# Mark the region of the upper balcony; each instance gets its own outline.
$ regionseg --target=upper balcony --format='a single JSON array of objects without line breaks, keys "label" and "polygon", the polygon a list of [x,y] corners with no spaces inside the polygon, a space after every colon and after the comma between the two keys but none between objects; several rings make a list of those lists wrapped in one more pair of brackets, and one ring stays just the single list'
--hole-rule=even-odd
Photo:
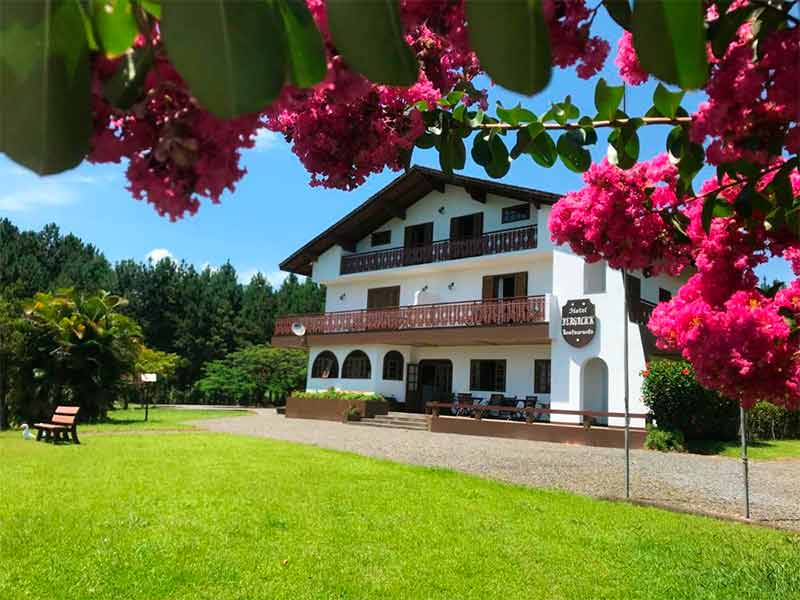
[{"label": "upper balcony", "polygon": [[[481,300],[323,313],[323,314],[283,316],[277,319],[272,343],[277,346],[290,347],[302,346],[305,342],[315,345],[330,343],[384,343],[397,345],[408,344],[433,346],[467,344],[518,344],[545,343],[549,341],[548,330],[549,306],[548,296],[530,296],[505,299]],[[300,323],[306,328],[305,340],[292,334],[292,323]]]},{"label": "upper balcony", "polygon": [[506,253],[537,248],[537,225],[530,225],[523,227],[494,231],[479,236],[463,239],[449,239],[433,242],[428,245],[399,247],[376,251],[349,254],[341,257],[340,274],[344,275],[389,269],[414,265],[434,263],[466,258]]}]

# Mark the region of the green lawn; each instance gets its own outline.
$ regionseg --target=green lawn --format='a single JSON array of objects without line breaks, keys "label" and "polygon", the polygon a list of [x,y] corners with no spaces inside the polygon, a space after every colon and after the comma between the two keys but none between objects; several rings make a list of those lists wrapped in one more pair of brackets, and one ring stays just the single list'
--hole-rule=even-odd
[{"label": "green lawn", "polygon": [[[773,440],[767,441],[752,442],[748,444],[748,458],[758,460],[768,460],[794,458],[800,458],[800,440]],[[694,442],[690,444],[690,451],[705,454],[716,454],[729,457],[739,458],[741,454],[740,442],[713,442]]]},{"label": "green lawn", "polygon": [[217,418],[229,416],[239,416],[248,414],[247,410],[179,409],[162,406],[150,407],[148,411],[148,420],[144,421],[145,409],[131,404],[128,409],[119,409],[108,412],[108,421],[95,424],[78,424],[78,436],[85,432],[99,432],[137,430],[141,429],[158,430],[193,429],[192,420],[197,420]]},{"label": "green lawn", "polygon": [[5,435],[0,438],[0,598],[219,599],[379,598],[580,599],[788,599],[800,597],[800,535],[547,491],[526,489],[442,470],[401,465],[312,447],[262,439],[203,433],[177,435],[87,436],[80,446],[36,443]]}]

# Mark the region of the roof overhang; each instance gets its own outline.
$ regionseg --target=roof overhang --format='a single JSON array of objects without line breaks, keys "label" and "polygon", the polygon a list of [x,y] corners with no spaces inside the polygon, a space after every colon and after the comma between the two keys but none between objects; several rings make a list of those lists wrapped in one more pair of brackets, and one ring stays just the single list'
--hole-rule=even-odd
[{"label": "roof overhang", "polygon": [[444,193],[446,184],[464,188],[475,200],[485,203],[488,194],[514,199],[536,205],[552,205],[559,199],[560,195],[538,190],[458,175],[449,176],[441,171],[424,167],[414,166],[301,248],[280,263],[281,270],[311,276],[313,262],[322,254],[335,245],[340,245],[346,249],[353,249],[357,242],[392,218],[403,216],[408,208],[433,191]]}]

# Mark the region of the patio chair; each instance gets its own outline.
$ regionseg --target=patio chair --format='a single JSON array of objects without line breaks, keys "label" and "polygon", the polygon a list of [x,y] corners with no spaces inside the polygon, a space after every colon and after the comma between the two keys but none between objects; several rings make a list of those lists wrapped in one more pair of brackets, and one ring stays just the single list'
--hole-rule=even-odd
[{"label": "patio chair", "polygon": [[[538,396],[532,395],[534,396],[525,396],[525,408],[536,408],[538,400]],[[531,420],[537,420],[541,415],[536,412]]]},{"label": "patio chair", "polygon": [[[476,404],[479,406],[489,406],[491,403],[490,398],[480,398]],[[472,413],[479,418],[483,418],[487,413],[484,411],[475,411]]]},{"label": "patio chair", "polygon": [[[489,404],[495,406],[503,406],[504,394],[491,394],[489,400]],[[490,411],[490,416],[494,418],[500,417],[501,413],[498,411]]]},{"label": "patio chair", "polygon": [[[544,409],[550,409],[550,400],[541,399],[537,401],[537,407]],[[544,422],[550,422],[550,413],[537,413],[537,420]]]},{"label": "patio chair", "polygon": [[[505,407],[512,408],[517,406],[517,400],[516,396],[511,396],[509,397],[503,397],[501,402],[501,406]],[[501,413],[501,417],[507,420],[512,420],[515,414],[510,411],[504,411]]]},{"label": "patio chair", "polygon": [[454,409],[453,413],[457,416],[468,416],[471,412],[467,407],[474,405],[474,398],[468,393],[460,393],[456,395],[456,400],[455,402],[457,406]]}]

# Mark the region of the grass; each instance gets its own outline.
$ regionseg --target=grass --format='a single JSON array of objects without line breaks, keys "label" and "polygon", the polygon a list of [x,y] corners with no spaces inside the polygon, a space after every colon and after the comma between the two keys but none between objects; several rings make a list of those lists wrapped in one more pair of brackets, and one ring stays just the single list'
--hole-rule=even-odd
[{"label": "grass", "polygon": [[[748,458],[759,460],[770,460],[800,458],[800,440],[773,440],[769,441],[748,442]],[[697,441],[690,443],[689,451],[702,454],[715,454],[740,459],[741,453],[740,443],[732,441],[727,442],[713,441]]]},{"label": "grass", "polygon": [[190,421],[217,418],[229,416],[239,416],[248,414],[247,410],[178,409],[162,406],[150,407],[148,411],[148,420],[144,421],[145,413],[145,408],[130,406],[128,409],[118,409],[108,412],[108,421],[92,424],[79,424],[78,429],[79,436],[85,432],[100,432],[138,430],[183,430],[196,428]]},{"label": "grass", "polygon": [[800,597],[800,535],[549,491],[527,489],[442,470],[410,466],[272,440],[203,433],[177,435],[127,436],[87,436],[81,446],[42,444],[7,436],[0,437],[0,598],[199,599],[409,598],[550,599],[792,599]]}]

